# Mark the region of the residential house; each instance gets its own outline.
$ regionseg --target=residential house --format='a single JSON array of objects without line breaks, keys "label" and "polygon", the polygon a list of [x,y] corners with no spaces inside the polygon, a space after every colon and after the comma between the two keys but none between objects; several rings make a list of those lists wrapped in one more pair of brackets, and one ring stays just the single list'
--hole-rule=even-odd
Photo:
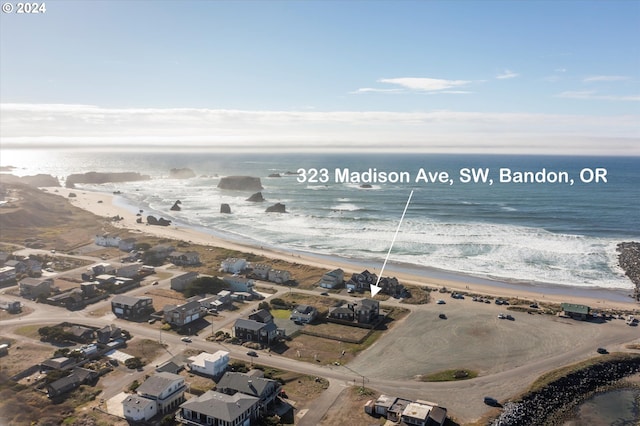
[{"label": "residential house", "polygon": [[257,321],[246,319],[237,319],[233,327],[234,336],[245,341],[251,341],[269,345],[274,341],[277,336],[277,326],[272,322],[266,324]]},{"label": "residential house", "polygon": [[247,263],[246,259],[242,258],[228,258],[221,262],[221,268],[223,272],[234,274],[240,273],[247,268]]},{"label": "residential house", "polygon": [[249,315],[249,319],[252,320],[265,324],[272,322],[273,322],[274,319],[270,311],[266,309],[261,309],[254,312]]},{"label": "residential house", "polygon": [[73,364],[73,360],[67,357],[58,357],[56,358],[51,358],[47,359],[40,363],[41,370],[55,370],[64,369],[68,367]]},{"label": "residential house", "polygon": [[119,236],[108,234],[110,233],[106,233],[101,235],[96,235],[94,239],[96,245],[106,247],[119,247],[121,239]]},{"label": "residential house", "polygon": [[251,264],[252,274],[256,277],[261,280],[266,280],[268,279],[269,271],[272,269],[271,266],[261,263],[259,264]]},{"label": "residential house", "polygon": [[313,321],[317,316],[318,312],[316,308],[308,305],[297,305],[292,311],[291,316],[290,314],[290,319],[296,322],[305,323],[309,323]]},{"label": "residential house", "polygon": [[216,295],[208,296],[199,300],[200,304],[206,309],[210,309],[219,310],[223,309],[225,306],[231,302],[231,292],[226,290],[222,290]]},{"label": "residential house", "polygon": [[171,289],[178,291],[184,291],[188,284],[194,281],[198,277],[198,273],[194,271],[192,271],[173,277],[170,281],[170,285]]},{"label": "residential house", "polygon": [[381,293],[387,294],[391,296],[402,296],[405,292],[405,287],[398,282],[397,278],[393,277],[382,277],[377,285],[381,288]]},{"label": "residential house", "polygon": [[240,292],[253,293],[253,289],[255,284],[254,280],[242,277],[236,276],[223,276],[223,281],[229,285],[231,291],[236,292]]},{"label": "residential house", "polygon": [[446,420],[446,409],[439,407],[433,403],[418,400],[407,405],[403,412],[402,411],[401,419],[404,424],[420,426],[442,426]]},{"label": "residential house", "polygon": [[259,409],[261,414],[266,413],[268,409],[275,401],[281,389],[281,384],[277,381],[262,377],[258,374],[250,374],[235,372],[226,372],[217,384],[216,391],[231,395],[239,393],[255,397],[259,399]]},{"label": "residential house", "polygon": [[321,279],[319,283],[320,287],[329,289],[338,288],[342,286],[344,282],[344,271],[341,269],[335,269],[335,270],[325,273]]},{"label": "residential house", "polygon": [[268,281],[273,282],[279,284],[284,284],[290,281],[291,281],[291,275],[289,271],[283,270],[279,270],[271,269],[268,274]]},{"label": "residential house", "polygon": [[339,307],[334,307],[329,309],[328,316],[329,319],[334,319],[342,321],[348,321],[350,322],[354,320],[354,312],[352,307],[348,306],[344,307],[343,305]]},{"label": "residential house", "polygon": [[83,326],[77,325],[71,325],[68,330],[74,337],[75,341],[80,342],[87,343],[85,342],[93,341],[95,337],[95,330],[91,328]]},{"label": "residential house", "polygon": [[12,267],[15,269],[15,273],[19,275],[20,274],[25,274],[27,271],[27,266],[25,262],[21,260],[11,259],[13,260],[7,260],[4,265],[4,266],[8,267]]},{"label": "residential house", "polygon": [[82,289],[78,288],[74,288],[69,290],[68,290],[47,298],[47,302],[54,305],[64,307],[71,310],[81,308],[85,305],[83,305],[84,295]]},{"label": "residential house", "polygon": [[359,303],[354,306],[355,319],[358,323],[367,324],[371,324],[376,322],[378,318],[379,314],[379,301],[372,299],[362,299]]},{"label": "residential house", "polygon": [[156,414],[165,414],[174,411],[184,400],[185,384],[184,377],[176,374],[165,372],[161,372],[153,375],[146,379],[137,389],[137,395],[126,398],[122,401],[123,407],[123,412],[127,420],[134,421],[148,420]]},{"label": "residential house", "polygon": [[25,271],[29,276],[34,277],[38,277],[42,275],[42,262],[38,261],[39,260],[33,259],[28,258],[23,261],[25,263],[26,267],[26,271]]},{"label": "residential house", "polygon": [[11,255],[9,253],[2,251],[0,251],[0,266],[6,266],[6,262],[10,259]]},{"label": "residential house", "polygon": [[119,277],[132,278],[137,277],[139,272],[141,268],[141,265],[137,263],[131,263],[133,264],[128,264],[120,267],[115,270],[115,275]]},{"label": "residential house", "polygon": [[79,367],[75,367],[69,375],[59,379],[47,385],[47,393],[49,398],[54,398],[64,394],[73,390],[80,386],[81,384],[85,384],[95,380],[98,376],[97,372]]},{"label": "residential house", "polygon": [[366,270],[361,273],[354,273],[350,279],[345,285],[348,290],[353,291],[362,292],[370,290],[370,285],[375,285],[377,281],[377,275]]},{"label": "residential house", "polygon": [[92,266],[88,268],[88,272],[93,276],[99,276],[105,274],[109,275],[110,274],[114,274],[116,270],[115,266],[114,266],[109,263],[106,263],[102,262],[104,263],[99,263]]},{"label": "residential house", "polygon": [[149,315],[154,312],[153,301],[152,297],[137,297],[120,294],[113,297],[111,301],[112,312],[119,318],[122,318],[130,320],[140,320],[144,319]]},{"label": "residential house", "polygon": [[191,398],[180,406],[180,411],[176,417],[179,422],[186,425],[195,426],[201,425],[222,426],[250,426],[257,423],[259,402],[258,398],[240,393],[229,395],[214,391],[208,391],[198,397]]},{"label": "residential house", "polygon": [[96,338],[98,343],[107,345],[112,340],[120,339],[122,336],[122,330],[118,327],[114,325],[108,325],[96,331]]},{"label": "residential house", "polygon": [[169,324],[180,327],[184,326],[200,318],[202,314],[203,309],[198,301],[199,300],[194,300],[178,306],[172,305],[167,305],[164,309],[164,320]]},{"label": "residential house", "polygon": [[13,314],[21,312],[22,306],[20,301],[0,301],[0,309],[6,310],[8,313]]},{"label": "residential house", "polygon": [[194,357],[190,358],[191,363],[187,365],[191,371],[212,377],[217,377],[221,375],[226,371],[229,361],[229,352],[220,350],[212,354],[203,352]]},{"label": "residential house", "polygon": [[16,279],[16,271],[15,267],[9,266],[4,266],[0,268],[0,283],[6,282],[13,281]]},{"label": "residential house", "polygon": [[147,421],[154,417],[157,413],[157,405],[154,400],[142,397],[136,394],[128,396],[122,401],[123,408],[123,412],[125,419],[131,422],[142,422]]},{"label": "residential house", "polygon": [[19,288],[20,296],[31,299],[35,299],[39,297],[48,297],[52,290],[53,280],[51,279],[23,278],[19,283]]},{"label": "residential house", "polygon": [[192,266],[200,264],[199,253],[195,252],[183,252],[173,251],[169,256],[169,261],[175,265],[180,266]]}]

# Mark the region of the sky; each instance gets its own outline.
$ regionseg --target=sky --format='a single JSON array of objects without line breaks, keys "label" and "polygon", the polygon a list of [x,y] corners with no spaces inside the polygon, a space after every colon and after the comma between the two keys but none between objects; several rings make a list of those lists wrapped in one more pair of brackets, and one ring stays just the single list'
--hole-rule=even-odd
[{"label": "sky", "polygon": [[40,13],[17,13],[17,2],[1,0],[0,27],[0,148],[45,147],[208,149],[224,151],[373,151],[611,155],[640,155],[640,0],[536,1],[436,1],[336,0],[332,1],[48,0]]}]

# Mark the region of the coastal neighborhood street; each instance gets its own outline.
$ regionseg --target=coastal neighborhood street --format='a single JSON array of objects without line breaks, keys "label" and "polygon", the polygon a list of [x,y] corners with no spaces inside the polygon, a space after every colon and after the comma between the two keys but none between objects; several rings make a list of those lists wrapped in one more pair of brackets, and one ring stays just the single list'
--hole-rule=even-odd
[{"label": "coastal neighborhood street", "polygon": [[[410,309],[410,314],[352,362],[347,365],[323,365],[298,361],[269,352],[260,351],[256,362],[266,366],[329,379],[330,387],[298,419],[300,425],[317,424],[331,407],[342,390],[360,383],[384,393],[409,398],[436,401],[446,406],[457,419],[468,421],[483,415],[489,408],[481,401],[485,394],[504,400],[524,389],[545,371],[594,356],[596,347],[603,346],[612,351],[625,350],[624,344],[638,340],[638,329],[618,320],[595,323],[537,314],[516,313],[514,322],[498,319],[500,306],[450,298],[444,307],[436,304],[418,305],[398,305],[398,300],[390,299],[388,303]],[[224,318],[191,337],[191,342],[185,343],[180,336],[170,332],[163,333],[143,322],[133,322],[116,318],[108,309],[111,301],[105,300],[76,311],[70,311],[46,304],[23,300],[23,309],[29,313],[14,319],[2,316],[3,335],[23,342],[25,338],[13,332],[16,327],[51,324],[67,321],[97,327],[114,324],[127,330],[136,338],[160,341],[167,349],[142,370],[128,374],[125,381],[132,381],[152,372],[154,368],[186,349],[212,353],[224,349],[235,359],[252,362],[244,347],[206,341],[206,337],[218,330],[228,329],[236,320],[256,310],[257,302],[247,304],[242,309],[226,314]],[[434,383],[417,380],[419,376],[442,370],[462,367],[479,371],[479,376],[473,380]],[[104,388],[100,398],[107,400],[122,392],[123,382],[113,382]],[[164,278],[158,286],[145,285],[130,291],[129,295],[144,295],[152,288],[168,288],[169,278]],[[290,288],[274,286],[275,291],[267,298],[276,298],[290,292]],[[318,291],[297,289],[300,294],[317,295]],[[446,312],[447,320],[436,320],[438,312]],[[0,301],[9,301],[6,288]],[[106,312],[97,317],[95,312]]]}]

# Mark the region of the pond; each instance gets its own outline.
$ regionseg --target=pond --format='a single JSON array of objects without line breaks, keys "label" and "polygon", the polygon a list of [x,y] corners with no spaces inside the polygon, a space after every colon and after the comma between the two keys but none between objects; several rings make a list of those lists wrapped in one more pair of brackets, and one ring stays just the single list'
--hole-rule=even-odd
[{"label": "pond", "polygon": [[625,388],[610,391],[595,395],[580,405],[574,418],[565,422],[562,426],[589,426],[593,425],[624,426],[637,426],[640,422],[640,389],[633,388]]}]

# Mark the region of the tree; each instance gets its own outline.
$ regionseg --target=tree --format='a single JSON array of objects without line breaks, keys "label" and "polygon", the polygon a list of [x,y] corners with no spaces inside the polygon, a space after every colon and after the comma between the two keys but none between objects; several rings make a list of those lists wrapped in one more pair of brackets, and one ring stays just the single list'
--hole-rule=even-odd
[{"label": "tree", "polygon": [[184,296],[188,298],[196,295],[203,294],[216,294],[223,290],[228,289],[228,285],[222,280],[216,277],[199,277],[194,280],[189,284],[186,287],[184,291]]},{"label": "tree", "polygon": [[271,309],[271,307],[269,303],[265,301],[261,302],[260,302],[258,306],[258,309],[262,309],[269,310]]},{"label": "tree", "polygon": [[130,358],[125,361],[125,366],[130,369],[135,369],[143,367],[143,363],[141,359],[137,357],[132,357],[134,358]]}]

